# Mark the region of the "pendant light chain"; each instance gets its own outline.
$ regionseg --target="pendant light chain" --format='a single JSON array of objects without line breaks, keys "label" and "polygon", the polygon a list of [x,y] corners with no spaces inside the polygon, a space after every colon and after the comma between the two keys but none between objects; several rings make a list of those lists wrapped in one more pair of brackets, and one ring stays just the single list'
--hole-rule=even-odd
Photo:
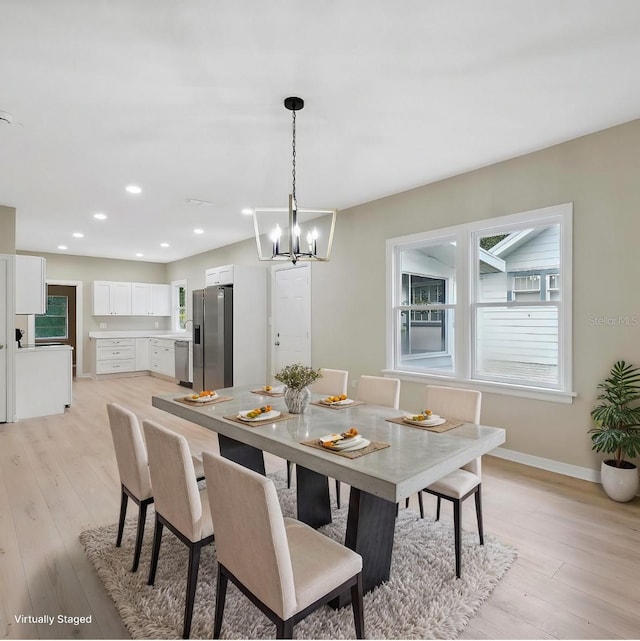
[{"label": "pendant light chain", "polygon": [[293,200],[297,209],[296,190],[296,112],[294,109],[292,112],[292,190]]}]

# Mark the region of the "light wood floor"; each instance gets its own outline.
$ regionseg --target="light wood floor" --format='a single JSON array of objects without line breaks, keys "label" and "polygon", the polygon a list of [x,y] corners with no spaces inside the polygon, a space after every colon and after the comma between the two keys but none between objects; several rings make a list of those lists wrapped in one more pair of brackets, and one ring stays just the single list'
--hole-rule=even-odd
[{"label": "light wood floor", "polygon": [[[150,398],[152,393],[170,393],[182,388],[156,378],[141,377],[98,381],[83,379],[74,383],[74,405],[63,415],[0,425],[0,638],[128,638],[127,631],[85,556],[77,535],[85,529],[117,521],[119,506],[119,484],[105,407],[107,401],[116,401],[134,410],[141,418],[152,418],[188,436],[194,452],[217,448],[215,435],[151,407]],[[640,638],[640,500],[618,505],[603,496],[600,486],[485,456],[483,484],[485,530],[519,549],[518,560],[461,635],[465,639]],[[92,616],[92,624],[75,627],[70,624],[17,624],[15,615],[46,615]],[[462,526],[470,530],[476,527],[472,501],[466,501]],[[267,456],[268,470],[284,469],[284,461]],[[445,504],[443,518],[450,519],[450,508]],[[431,514],[434,506],[428,497],[425,502]]]}]

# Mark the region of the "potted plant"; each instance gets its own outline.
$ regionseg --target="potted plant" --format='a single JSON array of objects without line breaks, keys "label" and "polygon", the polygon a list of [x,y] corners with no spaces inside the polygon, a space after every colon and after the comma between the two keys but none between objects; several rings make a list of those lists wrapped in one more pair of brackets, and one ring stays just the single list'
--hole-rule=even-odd
[{"label": "potted plant", "polygon": [[614,500],[624,502],[632,500],[637,493],[639,485],[637,466],[629,460],[640,456],[640,368],[634,367],[621,360],[615,363],[605,381],[597,385],[600,392],[598,396],[599,403],[590,413],[596,424],[589,432],[592,440],[593,451],[615,455],[610,459],[604,460],[601,465],[601,479],[603,487],[608,496]]},{"label": "potted plant", "polygon": [[285,402],[290,413],[303,413],[308,405],[310,398],[310,391],[307,387],[322,376],[320,371],[298,363],[294,363],[286,366],[281,370],[275,374],[275,379],[283,383],[286,387],[284,395]]}]

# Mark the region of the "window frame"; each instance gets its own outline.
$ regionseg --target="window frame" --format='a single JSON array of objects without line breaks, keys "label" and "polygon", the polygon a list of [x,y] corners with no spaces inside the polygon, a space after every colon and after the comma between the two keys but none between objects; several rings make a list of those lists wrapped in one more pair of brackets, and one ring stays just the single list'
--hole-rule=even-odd
[{"label": "window frame", "polygon": [[187,331],[185,327],[180,327],[180,315],[179,292],[180,287],[185,289],[185,323],[188,318],[188,298],[187,279],[182,279],[171,282],[171,325],[172,331],[180,332]]},{"label": "window frame", "polygon": [[[386,327],[386,366],[384,373],[409,381],[423,383],[436,382],[457,387],[471,387],[483,391],[564,403],[571,403],[575,394],[572,390],[572,233],[573,203],[564,203],[559,205],[388,239],[386,243],[387,284]],[[558,224],[560,236],[560,281],[561,301],[512,301],[509,306],[553,306],[558,308],[558,386],[526,385],[518,382],[492,379],[475,375],[477,295],[477,269],[480,257],[479,237],[508,233],[528,227],[545,227]],[[455,262],[456,284],[455,304],[429,306],[429,310],[453,307],[455,323],[453,373],[405,370],[395,364],[400,351],[399,311],[401,307],[401,250],[421,247],[455,239],[457,249]],[[504,306],[497,302],[490,304]]]}]

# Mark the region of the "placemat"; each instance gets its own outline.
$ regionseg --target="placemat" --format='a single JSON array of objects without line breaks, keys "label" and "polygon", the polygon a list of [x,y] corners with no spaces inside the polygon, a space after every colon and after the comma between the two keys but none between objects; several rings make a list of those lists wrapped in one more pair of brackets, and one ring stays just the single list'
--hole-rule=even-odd
[{"label": "placemat", "polygon": [[280,397],[284,396],[284,392],[278,392],[268,391],[257,389],[255,390],[251,390],[251,393],[257,394],[265,396],[276,397]]},{"label": "placemat", "polygon": [[301,444],[307,446],[350,459],[355,459],[370,453],[390,447],[391,444],[377,441],[371,441],[367,447],[354,451],[336,451],[323,447],[320,443],[320,439],[312,439],[312,440],[300,442]]},{"label": "placemat", "polygon": [[218,396],[212,400],[204,401],[192,401],[187,398],[183,397],[179,397],[174,399],[176,401],[192,407],[195,406],[206,406],[212,404],[233,400],[233,397],[229,396]]},{"label": "placemat", "polygon": [[319,401],[314,401],[310,404],[317,406],[329,409],[338,410],[346,409],[365,404],[364,402],[354,400],[354,402],[349,404],[345,404],[341,405],[337,404],[330,405],[323,403]]},{"label": "placemat", "polygon": [[260,426],[290,419],[294,418],[299,415],[289,414],[283,411],[279,416],[274,418],[258,421],[244,421],[241,419],[239,419],[237,415],[225,416],[223,418],[240,424],[249,427],[256,427]]},{"label": "placemat", "polygon": [[437,433],[445,432],[460,426],[464,424],[464,421],[459,421],[455,419],[446,419],[444,424],[432,426],[423,426],[410,423],[406,423],[403,419],[403,416],[385,419],[389,422],[400,424],[407,427],[415,428]]}]

